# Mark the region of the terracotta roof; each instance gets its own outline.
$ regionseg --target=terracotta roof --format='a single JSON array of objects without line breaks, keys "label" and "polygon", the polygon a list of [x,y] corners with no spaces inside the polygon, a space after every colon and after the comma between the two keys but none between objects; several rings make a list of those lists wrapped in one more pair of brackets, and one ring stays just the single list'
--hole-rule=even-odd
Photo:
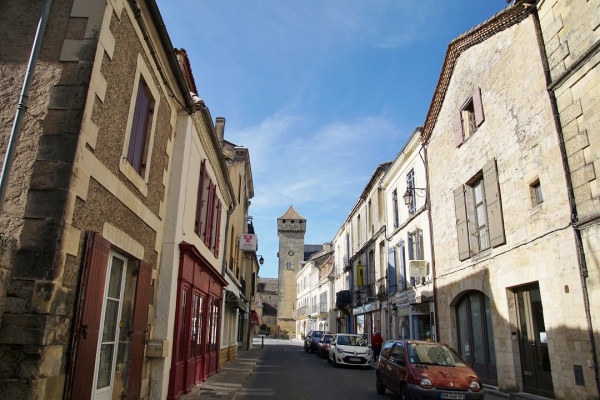
[{"label": "terracotta roof", "polygon": [[290,206],[290,207],[283,216],[282,216],[278,219],[292,219],[296,220],[298,219],[305,220],[295,209],[293,206]]}]

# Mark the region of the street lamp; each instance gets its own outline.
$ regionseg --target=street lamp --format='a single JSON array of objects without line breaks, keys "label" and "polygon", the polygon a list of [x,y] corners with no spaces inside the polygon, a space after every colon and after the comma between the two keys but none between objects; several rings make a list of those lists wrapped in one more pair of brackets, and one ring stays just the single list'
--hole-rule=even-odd
[{"label": "street lamp", "polygon": [[419,195],[419,197],[423,197],[426,193],[426,189],[422,188],[408,187],[404,195],[403,194],[404,204],[408,206],[412,204],[414,199],[414,195],[418,193],[415,191],[422,191],[424,195]]},{"label": "street lamp", "polygon": [[264,264],[264,259],[262,255],[257,255],[259,264],[262,265]]}]

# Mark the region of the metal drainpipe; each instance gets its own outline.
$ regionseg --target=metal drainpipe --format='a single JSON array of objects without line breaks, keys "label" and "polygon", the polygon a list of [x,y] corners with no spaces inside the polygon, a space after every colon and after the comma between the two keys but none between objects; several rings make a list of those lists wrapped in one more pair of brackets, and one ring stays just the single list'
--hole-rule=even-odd
[{"label": "metal drainpipe", "polygon": [[598,367],[597,349],[595,341],[589,302],[589,294],[586,281],[588,277],[587,268],[580,231],[575,225],[578,220],[577,208],[574,196],[570,169],[566,152],[563,133],[560,121],[557,103],[552,86],[553,83],[548,64],[548,59],[544,44],[541,26],[537,8],[538,1],[532,7],[532,12],[535,27],[537,40],[547,85],[547,91],[551,105],[554,122],[557,133],[562,162],[567,182],[568,199],[571,212],[571,224],[573,227],[579,265],[580,279],[582,287],[586,318],[592,351],[592,356],[595,380],[597,393],[600,393],[600,375]]},{"label": "metal drainpipe", "polygon": [[8,181],[14,155],[19,138],[22,118],[27,106],[31,84],[34,76],[37,60],[43,39],[52,4],[52,0],[45,0],[43,6],[42,11],[36,32],[21,94],[8,144],[0,179],[0,211],[1,213]]},{"label": "metal drainpipe", "polygon": [[422,144],[423,154],[423,161],[425,169],[426,187],[426,202],[429,226],[430,245],[431,257],[433,294],[434,312],[434,325],[435,329],[431,332],[436,336],[432,340],[439,341],[438,328],[438,315],[437,292],[437,287],[435,257],[435,253],[433,241],[433,227],[431,213],[429,182],[428,165],[427,148],[426,144]]}]

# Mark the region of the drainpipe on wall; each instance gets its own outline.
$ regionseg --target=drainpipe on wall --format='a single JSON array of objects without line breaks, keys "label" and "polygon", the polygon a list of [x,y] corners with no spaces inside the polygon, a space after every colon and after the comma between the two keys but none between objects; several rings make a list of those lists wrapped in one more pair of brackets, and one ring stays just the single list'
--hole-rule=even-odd
[{"label": "drainpipe on wall", "polygon": [[6,152],[0,179],[0,213],[2,210],[6,190],[8,183],[9,175],[20,134],[21,122],[27,106],[31,84],[34,76],[37,61],[50,12],[52,4],[52,0],[45,0],[36,32],[24,80],[24,82],[15,117]]},{"label": "drainpipe on wall", "polygon": [[[586,319],[592,352],[592,357],[597,393],[600,393],[600,376],[598,366],[597,350],[591,316],[589,300],[589,292],[587,286],[588,272],[583,247],[583,243],[580,231],[576,225],[579,219],[578,217],[570,169],[564,141],[564,137],[561,125],[560,120],[557,102],[554,92],[554,86],[556,82],[552,80],[542,33],[542,31],[537,7],[538,1],[531,7],[531,11],[536,31],[536,35],[547,85],[547,90],[552,110],[553,118],[558,137],[560,153],[567,184],[568,197],[571,214],[571,225],[573,229],[576,242],[577,254],[579,266],[580,278],[582,288]],[[567,76],[581,64],[576,62],[559,77],[559,82],[562,78]],[[585,57],[577,61],[583,62]]]},{"label": "drainpipe on wall", "polygon": [[427,148],[426,144],[422,144],[423,154],[423,161],[425,169],[426,189],[426,201],[429,229],[430,242],[432,277],[433,293],[434,315],[434,328],[432,331],[433,336],[432,340],[439,341],[438,328],[438,315],[437,292],[436,272],[435,265],[435,252],[433,242],[433,227],[431,214],[429,182]]}]

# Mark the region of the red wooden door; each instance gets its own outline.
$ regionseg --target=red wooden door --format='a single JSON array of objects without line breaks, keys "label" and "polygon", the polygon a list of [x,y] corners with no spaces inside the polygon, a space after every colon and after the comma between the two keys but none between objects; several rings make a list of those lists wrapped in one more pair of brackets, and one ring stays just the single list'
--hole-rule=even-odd
[{"label": "red wooden door", "polygon": [[73,358],[70,380],[71,384],[70,399],[91,399],[93,387],[95,363],[101,322],[104,293],[110,248],[110,243],[99,234],[95,232],[88,232],[86,247],[80,283],[80,289],[74,327],[74,340],[73,347],[75,351]]},{"label": "red wooden door", "polygon": [[170,377],[168,399],[178,399],[181,393],[186,390],[186,380],[187,348],[188,343],[187,336],[189,320],[190,289],[190,285],[186,283],[180,283],[176,316],[172,363]]},{"label": "red wooden door", "polygon": [[143,261],[139,261],[139,266],[133,315],[132,332],[130,338],[130,344],[128,382],[127,399],[140,399],[140,394],[145,344],[148,315],[150,287],[152,276],[152,270],[151,266]]}]

